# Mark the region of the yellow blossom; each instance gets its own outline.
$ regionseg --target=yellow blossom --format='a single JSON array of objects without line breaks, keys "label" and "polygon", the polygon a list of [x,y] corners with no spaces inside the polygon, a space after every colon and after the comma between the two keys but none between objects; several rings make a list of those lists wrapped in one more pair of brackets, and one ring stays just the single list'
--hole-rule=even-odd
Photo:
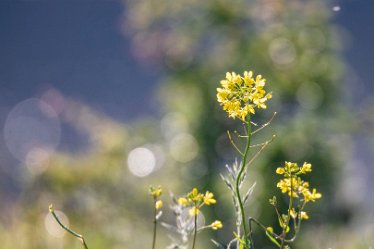
[{"label": "yellow blossom", "polygon": [[285,172],[285,171],[283,167],[279,167],[276,169],[276,173],[279,174],[284,174]]},{"label": "yellow blossom", "polygon": [[213,222],[210,226],[213,230],[217,230],[223,227],[223,225],[221,221],[217,220]]},{"label": "yellow blossom", "polygon": [[303,211],[301,211],[299,217],[301,219],[309,219],[309,217],[307,213]]},{"label": "yellow blossom", "polygon": [[297,217],[297,213],[293,207],[290,211],[290,216],[295,219]]},{"label": "yellow blossom", "polygon": [[178,200],[179,205],[180,205],[184,206],[188,204],[188,200],[186,198],[182,197],[181,196]]},{"label": "yellow blossom", "polygon": [[150,185],[150,189],[149,191],[150,195],[151,195],[155,198],[157,198],[161,196],[162,194],[162,190],[161,186],[159,186],[156,188],[155,188],[151,186]]},{"label": "yellow blossom", "polygon": [[303,196],[304,194],[304,200],[305,202],[309,202],[310,201],[315,202],[315,200],[320,199],[322,196],[322,194],[317,192],[315,188],[314,188],[312,192],[308,191],[310,190],[304,191]]},{"label": "yellow blossom", "polygon": [[159,200],[155,202],[155,207],[157,210],[162,208],[163,204],[162,200]]},{"label": "yellow blossom", "polygon": [[307,172],[311,172],[312,170],[312,165],[309,163],[304,162],[303,166],[300,168],[300,173],[306,174]]},{"label": "yellow blossom", "polygon": [[213,193],[212,193],[208,191],[207,191],[203,199],[203,200],[206,205],[215,204],[216,202],[216,200],[212,198],[214,197]]},{"label": "yellow blossom", "polygon": [[190,216],[194,216],[199,214],[198,213],[201,211],[195,206],[193,206],[189,211]]},{"label": "yellow blossom", "polygon": [[255,108],[262,109],[266,109],[266,105],[265,102],[272,97],[271,93],[266,94],[266,92],[263,87],[265,86],[265,79],[261,75],[257,75],[254,80],[252,71],[245,71],[243,76],[235,74],[234,72],[230,73],[226,73],[226,79],[220,82],[222,88],[217,88],[217,99],[225,111],[228,112],[229,117],[234,119],[239,118],[244,121],[246,120],[247,116],[251,114],[255,114]]}]

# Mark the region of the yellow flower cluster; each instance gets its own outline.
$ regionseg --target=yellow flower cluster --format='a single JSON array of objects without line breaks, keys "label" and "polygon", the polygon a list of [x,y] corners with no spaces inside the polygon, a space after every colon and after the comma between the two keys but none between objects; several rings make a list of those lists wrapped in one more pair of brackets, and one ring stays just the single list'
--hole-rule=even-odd
[{"label": "yellow flower cluster", "polygon": [[[177,200],[179,205],[189,207],[189,213],[191,216],[195,216],[199,213],[202,206],[207,205],[215,204],[217,202],[214,198],[214,194],[208,191],[207,190],[205,194],[199,192],[197,188],[192,188],[194,189],[185,196],[186,197],[181,197]],[[216,230],[223,227],[221,221],[216,220],[218,221],[213,222],[209,227],[210,227],[215,230]]]},{"label": "yellow flower cluster", "polygon": [[217,230],[223,227],[223,225],[221,221],[217,220],[213,222],[210,226],[213,230]]},{"label": "yellow flower cluster", "polygon": [[150,186],[149,190],[149,194],[153,197],[154,201],[155,209],[157,210],[162,208],[163,204],[162,200],[159,199],[159,198],[162,194],[162,190],[161,186],[159,186],[156,188],[152,186]]},{"label": "yellow flower cluster", "polygon": [[297,219],[295,218],[302,219],[309,219],[309,218],[308,214],[304,211],[300,211],[298,214],[294,208],[293,207],[290,211],[290,214],[293,219]]},{"label": "yellow flower cluster", "polygon": [[311,191],[309,187],[309,183],[303,180],[298,176],[301,174],[305,174],[312,171],[312,167],[311,164],[305,162],[300,168],[297,163],[285,162],[285,165],[276,169],[276,173],[284,176],[285,177],[278,182],[277,187],[280,188],[283,193],[287,193],[290,196],[297,198],[299,198],[299,196],[303,196],[303,201],[305,202],[314,201],[321,198],[323,196],[317,192],[315,188]]},{"label": "yellow flower cluster", "polygon": [[226,72],[226,79],[220,81],[222,88],[217,88],[217,99],[219,103],[223,106],[223,110],[227,112],[231,118],[235,119],[236,117],[242,119],[240,120],[246,121],[246,117],[252,113],[253,115],[255,112],[255,108],[266,109],[266,105],[265,102],[272,97],[272,93],[266,94],[264,88],[266,80],[260,75],[257,75],[254,79],[252,71],[245,71],[243,76],[237,74],[233,72],[232,73]]}]

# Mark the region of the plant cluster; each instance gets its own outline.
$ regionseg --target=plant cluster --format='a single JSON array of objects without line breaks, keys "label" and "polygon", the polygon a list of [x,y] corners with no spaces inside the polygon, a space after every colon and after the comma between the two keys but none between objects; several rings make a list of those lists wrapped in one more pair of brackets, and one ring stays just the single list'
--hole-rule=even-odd
[{"label": "plant cluster", "polygon": [[[275,115],[266,123],[259,126],[251,121],[252,115],[256,114],[256,109],[266,109],[266,101],[272,98],[272,93],[267,93],[265,89],[266,80],[260,75],[254,76],[252,71],[245,71],[243,75],[228,72],[225,79],[220,82],[222,88],[217,88],[217,100],[230,118],[238,118],[245,125],[245,134],[240,134],[236,132],[238,139],[245,139],[245,145],[243,149],[238,146],[228,131],[228,136],[233,146],[239,154],[241,160],[234,162],[232,166],[227,165],[228,175],[220,175],[231,192],[234,206],[236,211],[236,229],[233,233],[234,238],[225,246],[213,240],[213,242],[217,247],[231,249],[235,243],[235,249],[255,249],[255,242],[253,235],[253,224],[259,226],[270,240],[280,249],[290,248],[290,244],[295,240],[300,229],[302,220],[310,219],[305,209],[306,205],[323,197],[315,188],[311,188],[309,182],[303,180],[302,176],[312,171],[312,164],[305,162],[301,166],[293,162],[286,162],[282,167],[278,167],[275,172],[283,177],[276,185],[288,198],[288,209],[282,213],[277,204],[277,200],[275,196],[268,201],[274,207],[279,223],[281,233],[276,233],[273,227],[268,227],[264,225],[255,218],[250,216],[244,206],[254,189],[255,183],[243,194],[242,187],[247,175],[247,169],[261,153],[273,140],[275,136],[261,144],[251,145],[252,136],[270,124]],[[169,248],[188,248],[190,239],[192,238],[192,249],[196,248],[196,238],[199,231],[209,228],[216,230],[223,227],[222,221],[217,220],[206,226],[198,224],[199,216],[203,207],[217,204],[213,193],[209,191],[201,192],[196,188],[178,198],[173,197],[173,204],[171,208],[176,218],[176,225],[162,223],[163,226],[179,234],[180,238],[171,237],[173,241]],[[163,200],[161,200],[162,188],[150,186],[149,193],[153,198],[154,222],[152,249],[156,248],[157,224],[162,214]],[[51,206],[50,210],[57,222],[66,230],[80,240],[86,249],[88,248],[83,236],[63,225]],[[259,148],[250,156],[251,148]],[[258,127],[252,132],[252,126]],[[293,223],[293,229],[290,228]]]}]

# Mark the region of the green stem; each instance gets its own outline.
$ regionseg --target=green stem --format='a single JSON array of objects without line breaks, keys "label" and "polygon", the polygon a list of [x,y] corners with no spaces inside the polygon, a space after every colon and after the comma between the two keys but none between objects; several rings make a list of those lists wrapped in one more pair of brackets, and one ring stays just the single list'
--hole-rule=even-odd
[{"label": "green stem", "polygon": [[197,215],[195,212],[194,219],[194,229],[193,242],[192,249],[196,248],[195,247],[197,234]]},{"label": "green stem", "polygon": [[62,223],[54,211],[54,210],[51,204],[49,208],[49,209],[51,213],[59,225],[65,230],[69,233],[76,237],[80,240],[83,245],[85,249],[88,249],[88,247],[85,241],[83,236],[77,233],[66,226]]},{"label": "green stem", "polygon": [[152,249],[155,249],[156,241],[157,224],[157,220],[156,218],[157,214],[157,210],[155,205],[156,203],[155,201],[154,206],[154,217],[153,224],[154,222],[153,236]]},{"label": "green stem", "polygon": [[292,176],[292,172],[290,172],[290,200],[288,210],[287,221],[282,230],[281,244],[280,249],[283,249],[286,238],[286,228],[288,227],[290,219],[290,214],[291,210],[293,207],[293,193]]},{"label": "green stem", "polygon": [[248,116],[247,125],[247,134],[248,134],[247,138],[247,142],[243,156],[242,164],[236,180],[236,192],[239,205],[241,214],[241,218],[242,222],[244,239],[245,245],[246,248],[250,248],[248,247],[247,230],[245,215],[244,208],[240,193],[240,181],[243,173],[246,167],[246,163],[249,152],[251,139],[251,130],[250,115]]}]

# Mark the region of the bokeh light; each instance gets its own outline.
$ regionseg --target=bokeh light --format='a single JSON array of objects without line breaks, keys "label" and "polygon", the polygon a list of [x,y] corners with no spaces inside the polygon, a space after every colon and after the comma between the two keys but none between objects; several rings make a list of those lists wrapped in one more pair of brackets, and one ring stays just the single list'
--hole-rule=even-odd
[{"label": "bokeh light", "polygon": [[139,177],[143,177],[147,176],[152,173],[156,166],[156,158],[154,154],[150,149],[143,147],[140,147],[133,149],[129,154],[127,159],[128,167],[131,173],[136,176]]},{"label": "bokeh light", "polygon": [[285,38],[281,37],[282,38],[277,38],[273,40],[270,44],[269,49],[269,53],[270,57],[275,64],[282,66],[290,64],[295,61],[296,55],[296,51],[294,46],[292,42],[289,40]]},{"label": "bokeh light", "polygon": [[14,157],[23,162],[25,161],[30,151],[39,148],[50,154],[56,149],[60,141],[61,130],[60,126],[60,122],[57,114],[52,107],[43,101],[35,98],[31,98],[21,102],[14,107],[10,112],[7,117],[4,128],[4,136],[7,147]]},{"label": "bokeh light", "polygon": [[25,164],[27,168],[32,174],[37,175],[43,173],[48,168],[49,164],[49,158],[51,154],[51,152],[46,148],[37,147],[32,149],[27,153],[25,161]]},{"label": "bokeh light", "polygon": [[188,131],[189,127],[187,119],[183,114],[176,112],[170,112],[172,113],[167,113],[162,119],[160,123],[161,129],[162,132],[165,137],[169,139],[176,135],[177,134]]},{"label": "bokeh light", "polygon": [[341,7],[337,5],[333,7],[332,10],[336,12],[340,11],[341,9]]},{"label": "bokeh light", "polygon": [[198,154],[199,150],[199,146],[197,140],[190,134],[186,133],[182,133],[177,135],[170,141],[169,147],[170,153],[174,160],[178,161],[179,162],[186,163],[195,159]]}]

